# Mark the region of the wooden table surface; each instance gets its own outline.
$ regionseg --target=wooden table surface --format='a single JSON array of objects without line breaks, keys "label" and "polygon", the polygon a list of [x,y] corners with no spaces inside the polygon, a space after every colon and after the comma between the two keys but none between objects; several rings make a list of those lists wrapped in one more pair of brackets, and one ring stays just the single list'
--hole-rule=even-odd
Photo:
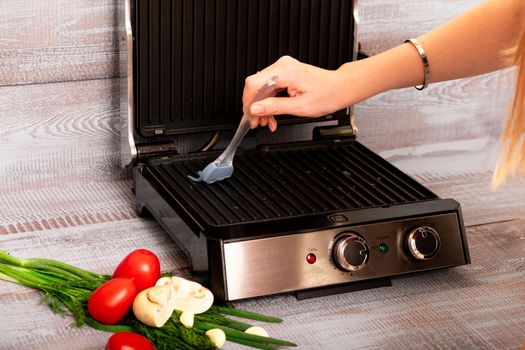
[{"label": "wooden table surface", "polygon": [[[356,109],[361,141],[443,197],[453,197],[462,204],[472,261],[470,265],[396,278],[390,287],[299,301],[287,294],[235,302],[238,307],[283,317],[285,323],[267,327],[272,335],[296,341],[302,349],[517,349],[525,340],[525,179],[514,180],[498,191],[492,191],[488,185],[498,150],[498,138],[512,86],[512,70],[436,85],[423,92],[407,89],[386,93],[358,105]],[[120,168],[119,154],[118,89],[116,14],[120,2],[116,0],[67,0],[30,1],[23,7],[18,0],[1,0],[0,10],[0,247],[18,257],[48,257],[103,273],[111,273],[118,262],[131,250],[142,247],[152,250],[160,256],[163,270],[188,275],[189,263],[180,250],[154,220],[136,217],[129,172]],[[87,328],[75,328],[70,318],[56,315],[40,302],[41,293],[0,280],[0,349],[102,349],[110,334]],[[474,0],[360,0],[362,50],[373,55],[436,26],[478,2]],[[242,348],[228,344],[227,349]]]}]

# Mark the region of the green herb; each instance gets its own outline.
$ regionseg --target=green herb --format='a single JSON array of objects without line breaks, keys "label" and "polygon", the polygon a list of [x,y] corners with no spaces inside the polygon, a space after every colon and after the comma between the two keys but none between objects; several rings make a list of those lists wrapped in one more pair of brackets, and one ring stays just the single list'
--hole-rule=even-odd
[{"label": "green herb", "polygon": [[161,328],[150,327],[133,318],[131,319],[125,319],[124,322],[129,322],[134,327],[136,331],[144,336],[154,344],[158,350],[169,349],[192,349],[213,350],[215,348],[208,338],[202,333],[194,329],[186,329],[174,316]]},{"label": "green herb", "polygon": [[233,337],[230,336],[228,339],[229,341],[237,343],[243,345],[260,349],[267,350],[276,350],[277,348],[264,344],[256,342],[249,341],[244,339],[240,339]]},{"label": "green herb", "polygon": [[260,349],[272,350],[277,346],[296,346],[296,344],[284,340],[248,334],[243,331],[249,328],[250,324],[230,319],[226,315],[264,322],[283,322],[278,318],[238,309],[231,306],[213,306],[203,314],[196,315],[194,328],[190,329],[185,328],[179,321],[180,312],[175,311],[169,321],[161,328],[148,327],[137,320],[131,312],[118,325],[108,325],[102,324],[90,317],[87,311],[87,303],[94,290],[104,283],[111,279],[111,275],[97,274],[59,261],[33,258],[29,259],[17,259],[4,251],[0,250],[0,279],[38,289],[44,292],[43,301],[47,303],[53,312],[61,314],[67,314],[73,316],[77,326],[87,325],[98,330],[109,332],[135,332],[144,336],[153,343],[158,350],[176,349],[189,350],[196,349],[201,350],[216,349],[204,333],[208,330],[214,328],[222,329],[225,333],[228,341]]},{"label": "green herb", "polygon": [[222,313],[247,319],[265,322],[274,323],[280,323],[284,321],[279,318],[271,316],[263,315],[258,313],[242,310],[237,309],[231,306],[212,306]]},{"label": "green herb", "polygon": [[60,276],[71,279],[78,278],[86,281],[95,282],[101,282],[103,283],[111,278],[111,276],[98,274],[85,270],[79,268],[59,261],[53,260],[36,258],[22,259],[18,259],[8,254],[8,253],[0,249],[0,262],[14,266],[22,267],[34,270],[39,270],[49,274],[55,273],[55,277]]},{"label": "green herb", "polygon": [[[206,313],[195,315],[195,317],[198,321],[211,323],[218,324],[237,330],[244,331],[252,326],[250,324],[230,319],[219,313],[213,305]],[[175,311],[175,313],[180,313],[179,311]]]},{"label": "green herb", "polygon": [[294,346],[292,347],[298,346],[291,342],[274,338],[268,337],[264,337],[257,335],[250,334],[237,330],[226,327],[221,325],[202,322],[196,320],[194,324],[195,328],[203,330],[203,331],[211,329],[216,328],[223,330],[228,338],[229,335],[232,339],[233,338],[265,344],[272,344],[286,346]]},{"label": "green herb", "polygon": [[43,301],[47,303],[54,312],[64,314],[68,309],[74,318],[77,326],[82,326],[89,317],[87,313],[87,303],[92,293],[102,282],[94,283],[90,286],[79,286],[79,281],[75,279],[71,280],[57,277],[55,273],[47,275],[43,270],[33,270],[21,267],[4,264],[0,264],[0,279],[6,280],[40,290],[44,292]]}]

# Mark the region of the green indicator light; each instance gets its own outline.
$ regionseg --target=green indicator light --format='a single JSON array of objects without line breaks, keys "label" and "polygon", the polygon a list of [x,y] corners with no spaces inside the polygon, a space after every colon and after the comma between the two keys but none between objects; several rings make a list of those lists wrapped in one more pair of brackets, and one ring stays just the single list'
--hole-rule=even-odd
[{"label": "green indicator light", "polygon": [[389,249],[389,246],[385,243],[380,243],[378,249],[379,247],[379,252],[383,254],[387,253]]}]

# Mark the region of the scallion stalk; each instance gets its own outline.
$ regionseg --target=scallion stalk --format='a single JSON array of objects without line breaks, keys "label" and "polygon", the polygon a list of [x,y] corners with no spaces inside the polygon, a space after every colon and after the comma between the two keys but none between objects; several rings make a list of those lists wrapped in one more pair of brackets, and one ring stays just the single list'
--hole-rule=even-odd
[{"label": "scallion stalk", "polygon": [[[252,326],[250,324],[230,319],[221,314],[217,312],[208,312],[201,314],[194,315],[198,321],[219,324],[223,325],[227,327],[242,331],[244,331]],[[179,315],[180,318],[180,312]]]},{"label": "scallion stalk", "polygon": [[271,344],[287,346],[295,347],[297,345],[291,342],[279,339],[268,337],[264,337],[247,333],[220,325],[215,324],[206,322],[195,321],[194,326],[195,327],[202,330],[207,330],[211,329],[216,328],[223,330],[228,338],[228,336],[244,340],[265,344]]},{"label": "scallion stalk", "polygon": [[257,342],[254,342],[243,339],[235,338],[236,337],[229,336],[227,339],[232,342],[251,347],[266,350],[277,350],[277,349],[273,347],[266,344],[262,344]]},{"label": "scallion stalk", "polygon": [[0,261],[10,265],[32,269],[54,272],[56,273],[61,271],[78,277],[78,278],[90,280],[102,280],[107,279],[108,275],[99,274],[86,270],[82,269],[66,263],[54,260],[48,259],[35,258],[19,259],[14,257],[2,250],[0,250]]},{"label": "scallion stalk", "polygon": [[281,323],[283,320],[277,317],[269,316],[253,312],[238,309],[231,307],[217,306],[213,306],[221,313],[252,320],[271,323]]}]

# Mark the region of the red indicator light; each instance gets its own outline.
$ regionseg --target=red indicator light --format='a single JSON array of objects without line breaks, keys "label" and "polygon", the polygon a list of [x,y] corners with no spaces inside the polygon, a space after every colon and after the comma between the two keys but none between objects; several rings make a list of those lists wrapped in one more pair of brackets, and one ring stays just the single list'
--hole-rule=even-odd
[{"label": "red indicator light", "polygon": [[316,258],[315,254],[309,253],[306,257],[307,262],[310,264],[314,264],[316,262]]}]

